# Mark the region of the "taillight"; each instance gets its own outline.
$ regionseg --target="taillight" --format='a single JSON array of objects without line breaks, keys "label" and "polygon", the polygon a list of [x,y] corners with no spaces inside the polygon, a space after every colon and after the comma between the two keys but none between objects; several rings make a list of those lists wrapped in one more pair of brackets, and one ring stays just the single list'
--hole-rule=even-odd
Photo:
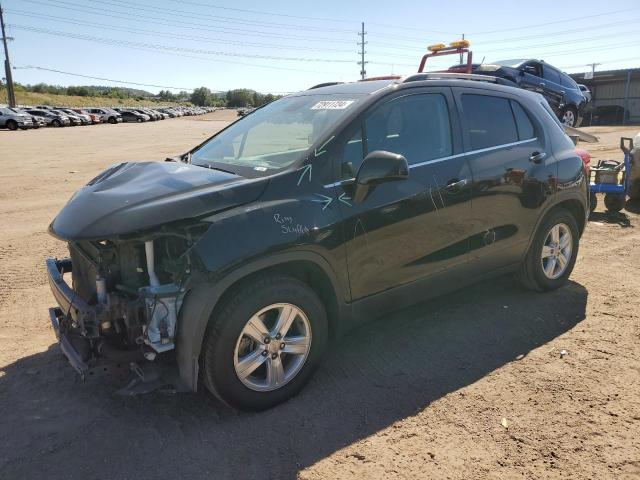
[{"label": "taillight", "polygon": [[588,179],[590,175],[590,155],[588,151],[579,148],[575,148],[576,152],[580,157],[582,159],[584,168],[587,175]]}]

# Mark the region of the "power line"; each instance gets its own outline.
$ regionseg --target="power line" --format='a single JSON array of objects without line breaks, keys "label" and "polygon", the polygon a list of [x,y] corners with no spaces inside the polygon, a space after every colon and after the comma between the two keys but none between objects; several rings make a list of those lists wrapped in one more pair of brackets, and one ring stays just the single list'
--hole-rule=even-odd
[{"label": "power line", "polygon": [[351,63],[351,60],[299,57],[291,57],[238,53],[210,50],[188,48],[138,42],[87,35],[40,28],[28,25],[8,24],[13,28],[56,36],[108,44],[113,45],[127,45],[145,48],[188,53],[207,55],[249,58],[261,60],[273,60],[286,61],[309,62],[338,63]]},{"label": "power line", "polygon": [[[527,45],[526,49],[527,48],[543,48],[552,46],[565,45],[571,44],[575,45],[579,43],[582,44],[583,42],[594,41],[602,39],[611,39],[611,35],[606,34],[599,36],[593,36],[587,39],[582,40],[582,39],[567,40],[556,42],[551,43],[533,44]],[[523,47],[509,47],[496,49],[492,48],[491,51],[493,52],[508,51],[521,50]],[[634,32],[630,33],[626,33],[625,38],[631,36],[640,35],[640,32]]]},{"label": "power line", "polygon": [[[67,75],[79,77],[116,83],[140,86],[178,90],[183,90],[190,91],[195,90],[192,88],[178,87],[150,84],[119,80],[101,77],[98,77],[52,69],[38,66],[27,65],[22,67],[13,67],[16,69],[34,69],[57,73]],[[221,92],[223,91],[218,91],[214,90],[214,92]]]},{"label": "power line", "polygon": [[[291,18],[307,20],[352,23],[358,21],[354,19],[333,18],[297,15],[269,11],[231,7],[217,5],[187,0],[171,0],[172,2],[180,4],[186,4],[203,7],[210,9],[215,9],[245,13],[249,13],[274,17]],[[530,25],[525,25],[518,27],[488,31],[473,32],[471,35],[480,35],[520,30],[534,27],[565,23],[592,18],[596,18],[636,10],[636,8],[629,8],[620,10],[604,12],[585,16],[575,17],[540,24]],[[424,32],[424,27],[414,27],[403,24],[402,25],[372,22],[366,22],[370,25],[391,29],[408,30]],[[428,32],[446,35],[458,35],[458,32],[451,32],[435,30],[428,30]]]},{"label": "power line", "polygon": [[135,50],[173,56],[183,58],[188,58],[207,61],[212,61],[216,63],[222,63],[245,66],[277,71],[291,71],[324,75],[329,74],[342,75],[344,72],[321,71],[279,66],[267,65],[214,58],[185,54],[151,48],[119,44],[115,41],[111,42],[103,42],[108,45],[119,46]]},{"label": "power line", "polygon": [[278,13],[266,11],[245,9],[232,7],[223,6],[208,4],[185,0],[170,0],[175,3],[202,6],[207,8],[224,10],[229,11],[235,11],[243,13],[251,13],[263,15],[309,20],[326,21],[339,22],[352,23],[352,20],[331,18],[306,16]]},{"label": "power line", "polygon": [[[220,43],[236,46],[248,46],[258,48],[278,48],[294,50],[313,51],[319,50],[314,47],[293,45],[260,43],[247,42],[239,41],[232,41],[222,38],[210,37],[194,35],[174,34],[170,34],[156,30],[141,29],[133,27],[123,27],[115,25],[91,22],[44,14],[36,14],[18,10],[7,9],[4,11],[17,15],[40,19],[53,20],[79,26],[97,27],[117,31],[157,36],[174,39],[202,41],[219,44]],[[322,51],[337,53],[351,53],[353,50],[341,49],[323,48]]]},{"label": "power line", "polygon": [[[559,32],[555,32],[522,36],[507,38],[503,38],[496,40],[473,42],[473,46],[501,43],[524,41],[539,38],[545,38],[563,36],[585,31],[585,27],[580,27],[573,29],[565,29]],[[598,29],[610,29],[610,27],[632,24],[637,24],[640,18],[636,18],[623,21],[618,21],[589,27],[589,32]]]},{"label": "power line", "polygon": [[506,32],[509,31],[519,31],[542,26],[554,25],[581,20],[600,17],[632,11],[638,11],[637,7],[630,8],[594,14],[567,19],[547,22],[536,24],[523,25],[515,27],[511,27],[503,29],[498,29],[489,31],[473,32],[469,35],[481,35]]},{"label": "power line", "polygon": [[[22,0],[22,1],[40,5],[79,12],[104,17],[104,16],[132,21],[136,21],[136,18],[125,12],[82,6],[60,0],[50,0],[47,2],[43,2],[36,0]],[[159,17],[145,16],[145,23],[153,23],[165,26],[181,28],[189,28],[196,27],[203,30],[219,33],[229,33],[229,34],[246,36],[248,32],[244,29],[225,27],[218,27],[212,28],[207,24],[187,22],[181,22],[177,24],[168,19]],[[260,37],[265,37],[301,41],[325,42],[340,43],[346,43],[346,40],[339,39],[328,37],[309,37],[294,35],[284,35],[277,33],[258,31],[250,31],[251,36]],[[115,16],[112,12],[121,14]],[[58,5],[59,4],[72,5],[70,6]]]},{"label": "power line", "polygon": [[255,21],[251,20],[220,16],[197,12],[163,8],[148,5],[142,6],[138,3],[128,0],[88,0],[100,4],[118,6],[116,7],[144,11],[150,11],[156,13],[163,13],[167,12],[175,16],[193,19],[200,19],[203,17],[208,17],[222,23],[234,23],[243,25],[258,26],[265,28],[279,28],[296,29],[308,31],[341,32],[339,33],[352,33],[352,29],[339,29],[306,25],[287,24],[272,22]]}]

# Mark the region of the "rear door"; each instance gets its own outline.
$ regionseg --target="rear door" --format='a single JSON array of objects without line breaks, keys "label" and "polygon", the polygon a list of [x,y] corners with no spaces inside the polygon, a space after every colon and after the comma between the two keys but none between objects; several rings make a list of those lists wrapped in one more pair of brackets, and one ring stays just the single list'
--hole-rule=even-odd
[{"label": "rear door", "polygon": [[[385,98],[356,121],[344,135],[341,170],[345,185],[338,186],[348,257],[348,266],[352,296],[354,300],[434,275],[446,269],[456,268],[467,260],[471,207],[468,183],[471,177],[463,155],[459,132],[459,125],[450,88],[418,88]],[[355,175],[364,157],[373,150],[385,150],[403,155],[409,163],[409,178],[378,185],[362,203],[353,203],[349,196],[349,182]]]},{"label": "rear door", "polygon": [[543,75],[544,81],[542,85],[543,89],[543,94],[547,100],[553,111],[558,115],[563,106],[565,89],[562,85],[561,74],[557,69],[545,64],[543,67]]},{"label": "rear door", "polygon": [[454,88],[454,94],[460,113],[466,156],[473,179],[472,222],[472,234],[470,242],[470,267],[479,273],[513,264],[520,260],[539,217],[540,206],[555,189],[556,165],[546,148],[542,125],[518,100],[517,96],[491,90],[467,88]]}]

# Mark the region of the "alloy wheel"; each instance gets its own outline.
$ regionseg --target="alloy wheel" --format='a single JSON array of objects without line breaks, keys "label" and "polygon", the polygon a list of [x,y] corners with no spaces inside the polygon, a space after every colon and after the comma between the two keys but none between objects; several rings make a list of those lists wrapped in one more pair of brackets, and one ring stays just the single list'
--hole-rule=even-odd
[{"label": "alloy wheel", "polygon": [[562,119],[562,122],[564,125],[573,127],[575,123],[575,116],[572,110],[570,109],[569,109],[564,112]]},{"label": "alloy wheel", "polygon": [[247,387],[256,391],[271,391],[282,387],[291,381],[300,372],[310,352],[312,337],[311,325],[308,318],[300,308],[288,303],[276,303],[263,308],[248,320],[238,338],[234,352],[234,366],[237,377]]},{"label": "alloy wheel", "polygon": [[548,278],[554,280],[560,277],[566,270],[571,258],[573,246],[573,241],[571,231],[566,224],[561,223],[553,226],[548,233],[544,242],[541,255],[541,263],[544,274]]}]

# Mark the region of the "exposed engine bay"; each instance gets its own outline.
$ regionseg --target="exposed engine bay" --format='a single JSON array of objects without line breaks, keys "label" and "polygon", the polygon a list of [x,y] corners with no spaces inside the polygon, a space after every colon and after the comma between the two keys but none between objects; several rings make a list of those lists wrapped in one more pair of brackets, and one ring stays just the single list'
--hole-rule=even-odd
[{"label": "exposed engine bay", "polygon": [[71,258],[57,262],[57,268],[61,275],[71,272],[71,286],[74,304],[87,305],[74,312],[59,312],[59,333],[69,339],[80,360],[88,369],[104,360],[128,364],[155,360],[158,355],[169,354],[174,349],[178,315],[197,256],[191,253],[192,248],[207,226],[197,224],[178,228],[165,227],[146,237],[119,238],[100,241],[77,241],[67,243]]}]

